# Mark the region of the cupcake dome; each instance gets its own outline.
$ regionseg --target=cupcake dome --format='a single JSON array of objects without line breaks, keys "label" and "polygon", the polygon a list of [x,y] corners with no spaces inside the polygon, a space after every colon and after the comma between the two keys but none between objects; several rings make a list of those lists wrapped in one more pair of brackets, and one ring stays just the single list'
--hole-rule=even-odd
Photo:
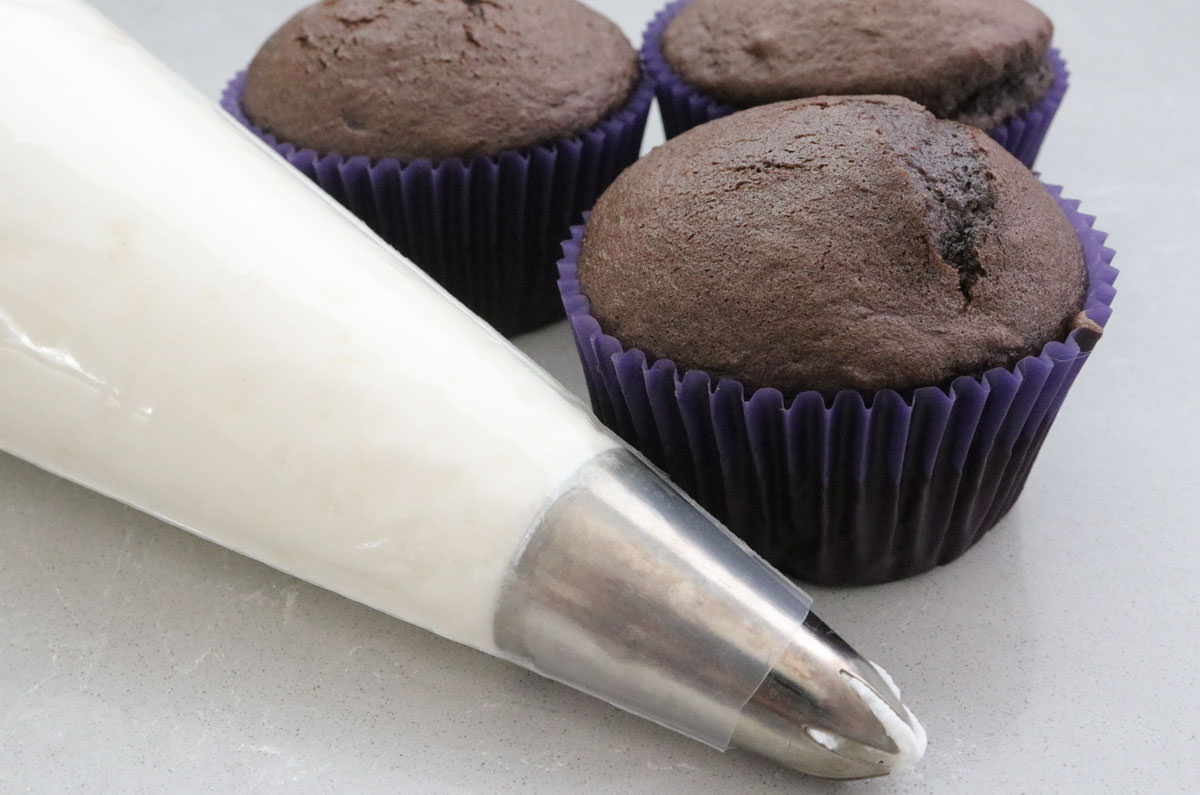
[{"label": "cupcake dome", "polygon": [[242,105],[250,121],[277,137],[320,152],[335,151],[402,160],[487,155],[575,135],[615,112],[626,102],[639,77],[637,54],[614,23],[573,0],[521,0],[517,2],[464,2],[460,0],[327,0],[301,10],[266,41],[248,68]]},{"label": "cupcake dome", "polygon": [[691,0],[666,28],[662,40],[663,54],[685,80],[723,102],[742,107],[823,94],[895,94],[915,100],[938,116],[986,128],[1030,107],[1049,89],[1053,76],[1046,58],[1053,30],[1050,19],[1023,0],[889,0],[885,2],[861,2],[857,0]]},{"label": "cupcake dome", "polygon": [[780,103],[720,119],[676,138],[622,175],[564,247],[560,284],[595,412],[770,562],[795,577],[823,584],[866,584],[910,576],[958,558],[1002,518],[1018,497],[1063,400],[1109,317],[1116,271],[1093,222],[972,128],[936,119],[915,104],[893,97],[839,97]]}]

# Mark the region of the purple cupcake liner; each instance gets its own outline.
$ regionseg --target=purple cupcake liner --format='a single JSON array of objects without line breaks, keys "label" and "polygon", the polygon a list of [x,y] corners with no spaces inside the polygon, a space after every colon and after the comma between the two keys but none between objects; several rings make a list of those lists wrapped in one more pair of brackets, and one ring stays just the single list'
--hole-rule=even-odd
[{"label": "purple cupcake liner", "polygon": [[435,162],[423,158],[409,162],[318,152],[281,141],[250,122],[240,105],[246,79],[243,71],[229,83],[220,99],[223,108],[453,294],[507,337],[532,330],[564,317],[555,282],[561,240],[616,176],[638,158],[645,126],[654,87],[645,72],[623,108],[583,133],[569,139],[467,160],[448,158]]},{"label": "purple cupcake liner", "polygon": [[[957,378],[946,387],[923,387],[906,394],[883,389],[867,400],[856,390],[841,391],[829,402],[818,392],[804,392],[787,401],[779,390],[764,387],[750,394],[732,378],[715,382],[705,371],[680,372],[670,359],[651,360],[602,331],[580,289],[576,264],[586,226],[578,226],[563,247],[559,286],[581,359],[594,411],[600,419],[670,475],[675,482],[773,564],[790,575],[818,584],[870,584],[912,576],[958,558],[1003,517],[1018,497],[1047,432],[1098,336],[1081,328],[1010,367]],[[1114,252],[1103,245],[1107,235],[1092,228],[1094,218],[1077,212],[1078,201],[1061,199],[1061,188],[1048,187],[1079,236],[1090,280],[1085,306],[1088,317],[1103,327],[1109,319],[1117,270],[1110,266]]]},{"label": "purple cupcake liner", "polygon": [[[689,0],[675,0],[658,12],[647,28],[641,52],[644,68],[654,83],[666,135],[669,139],[696,126],[736,112],[740,108],[720,102],[692,87],[669,65],[661,50],[661,36],[671,21]],[[1059,50],[1051,48],[1048,54],[1055,76],[1054,82],[1045,96],[1036,106],[1007,120],[987,133],[1028,167],[1032,168],[1043,141],[1067,90],[1069,73]]]}]

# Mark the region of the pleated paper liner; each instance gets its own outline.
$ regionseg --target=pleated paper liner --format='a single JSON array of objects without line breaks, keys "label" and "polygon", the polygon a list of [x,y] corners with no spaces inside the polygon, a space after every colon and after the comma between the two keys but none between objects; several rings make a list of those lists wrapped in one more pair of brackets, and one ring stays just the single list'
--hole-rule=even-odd
[{"label": "pleated paper liner", "polygon": [[321,154],[275,138],[250,122],[240,106],[246,80],[241,72],[229,83],[222,97],[222,107],[435,279],[463,303],[509,337],[562,319],[562,306],[555,283],[561,240],[569,234],[569,228],[625,167],[637,159],[654,88],[645,73],[623,108],[580,135],[542,145],[464,160],[449,158],[434,162],[423,159],[406,162],[335,153]]},{"label": "pleated paper liner", "polygon": [[[841,391],[828,403],[819,392],[805,392],[787,401],[777,389],[760,389],[749,395],[739,382],[725,378],[716,383],[703,371],[680,372],[670,360],[650,360],[602,331],[581,291],[575,265],[586,226],[578,226],[564,246],[559,285],[581,358],[594,410],[603,422],[640,450],[704,506],[774,565],[792,576],[818,584],[869,584],[909,577],[958,558],[1002,518],[1019,496],[1043,441],[1069,389],[1098,336],[1082,329],[1007,368],[993,368],[976,377],[959,377],[946,388],[929,386],[904,394],[885,389],[867,400],[856,390]],[[1087,315],[1102,327],[1109,319],[1117,271],[1110,265],[1114,252],[1102,246],[1106,235],[1092,228],[1094,218],[1077,212],[1078,202],[1061,199],[1061,188],[1049,187],[1082,241],[1090,283],[1086,301]]]},{"label": "pleated paper liner", "polygon": [[[689,0],[675,0],[659,11],[646,30],[642,50],[644,68],[653,80],[666,135],[670,138],[701,124],[736,112],[739,108],[723,103],[691,86],[669,65],[661,50],[661,37],[667,26]],[[1069,73],[1059,51],[1053,48],[1048,53],[1055,76],[1052,86],[1040,102],[1028,111],[1010,118],[987,133],[1028,167],[1032,168],[1048,130],[1067,90]]]}]

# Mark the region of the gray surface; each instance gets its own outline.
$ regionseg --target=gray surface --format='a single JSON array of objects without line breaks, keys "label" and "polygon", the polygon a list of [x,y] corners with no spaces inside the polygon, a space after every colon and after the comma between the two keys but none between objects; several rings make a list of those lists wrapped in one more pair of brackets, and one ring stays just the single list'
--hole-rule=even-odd
[{"label": "gray surface", "polygon": [[[1123,272],[1110,330],[1072,393],[1017,507],[988,538],[958,563],[909,581],[870,589],[816,591],[818,613],[893,672],[931,735],[928,756],[916,770],[895,779],[840,786],[807,779],[735,752],[723,756],[588,698],[314,588],[0,455],[0,790],[539,792],[1182,792],[1200,789],[1200,685],[1197,681],[1200,545],[1191,528],[1200,507],[1195,352],[1188,329],[1200,276],[1186,230],[1200,210],[1200,178],[1192,136],[1200,115],[1192,101],[1200,7],[1188,0],[1130,5],[1109,0],[1044,0],[1075,76],[1039,165],[1109,231]],[[211,97],[300,0],[100,0],[98,6]],[[523,344],[577,391],[582,383],[568,336],[560,326]],[[649,4],[596,1],[635,38],[650,14]]]}]

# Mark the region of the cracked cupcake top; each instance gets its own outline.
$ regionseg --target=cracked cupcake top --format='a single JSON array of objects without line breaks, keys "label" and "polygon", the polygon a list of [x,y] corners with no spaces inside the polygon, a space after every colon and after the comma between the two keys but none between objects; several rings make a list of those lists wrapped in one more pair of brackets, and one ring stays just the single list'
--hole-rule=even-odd
[{"label": "cracked cupcake top", "polygon": [[976,128],[936,119],[921,107],[900,97],[819,97],[761,106],[695,128],[655,150],[622,174],[595,205],[578,260],[580,285],[604,331],[656,358],[671,358],[680,367],[738,379],[751,388],[770,386],[789,394],[805,391],[908,389],[1011,364],[1088,320],[1080,315],[1088,283],[1077,235],[1049,193],[1020,163]]},{"label": "cracked cupcake top", "polygon": [[249,67],[242,105],[250,120],[278,138],[322,152],[406,160],[492,154],[572,136],[598,123],[624,105],[640,74],[637,55],[616,25],[574,0],[325,0],[300,11],[266,41]]},{"label": "cracked cupcake top", "polygon": [[1053,28],[1047,16],[1022,0],[690,0],[663,32],[662,47],[665,58],[687,82],[724,103],[741,107],[809,96],[836,94],[894,94],[914,99],[940,117],[989,128],[1033,106],[1050,89],[1054,76],[1047,56]]}]

